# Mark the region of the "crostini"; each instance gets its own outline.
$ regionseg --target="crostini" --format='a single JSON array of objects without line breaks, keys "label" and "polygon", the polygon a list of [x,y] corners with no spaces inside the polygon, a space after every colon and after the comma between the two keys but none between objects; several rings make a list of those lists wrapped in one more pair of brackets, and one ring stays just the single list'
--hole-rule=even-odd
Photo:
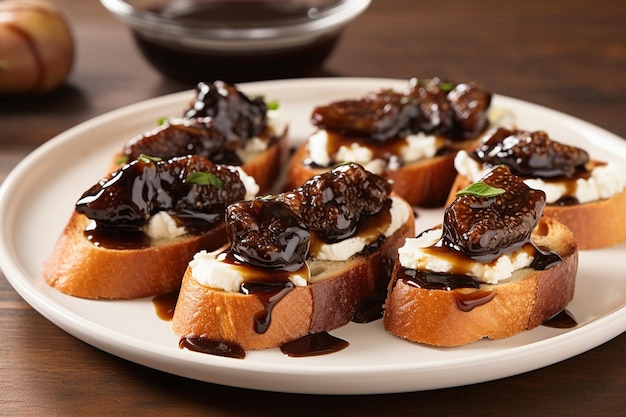
[{"label": "crostini", "polygon": [[578,243],[579,249],[586,250],[612,246],[626,241],[626,161],[606,163],[591,159],[585,150],[552,140],[546,131],[528,131],[517,129],[497,128],[486,134],[477,148],[470,151],[460,151],[455,158],[455,168],[458,173],[448,199],[450,203],[455,197],[455,193],[478,179],[494,166],[501,164],[507,166],[514,174],[523,178],[526,184],[532,188],[541,189],[546,193],[547,203],[543,213],[566,225],[573,233]]},{"label": "crostini", "polygon": [[453,203],[445,209],[443,223],[407,241],[399,250],[399,256],[390,282],[383,320],[384,327],[390,333],[413,342],[439,346],[461,346],[484,338],[499,339],[511,336],[540,325],[563,310],[573,298],[578,261],[578,249],[573,235],[567,227],[557,221],[542,214],[545,203],[545,192],[528,187],[505,166],[497,166],[479,181],[462,190]]},{"label": "crostini", "polygon": [[246,350],[278,347],[307,335],[326,332],[347,324],[361,305],[386,291],[397,250],[414,231],[413,207],[392,192],[391,184],[385,179],[369,172],[357,164],[347,164],[310,179],[293,191],[228,206],[226,218],[230,244],[214,252],[202,251],[194,257],[185,273],[173,319],[173,329],[183,344],[190,340],[220,343]]},{"label": "crostini", "polygon": [[474,149],[479,138],[489,125],[488,115],[491,103],[492,94],[474,83],[451,83],[437,79],[414,79],[410,80],[406,91],[397,91],[386,89],[370,93],[361,98],[341,100],[314,108],[311,119],[317,130],[306,142],[295,151],[287,170],[287,188],[296,187],[307,179],[340,164],[348,162],[359,163],[372,172],[393,180],[394,191],[412,205],[436,206],[444,203],[456,174],[453,165],[454,156],[459,149]]},{"label": "crostini", "polygon": [[69,221],[42,269],[42,275],[50,286],[70,295],[92,299],[131,299],[167,293],[178,289],[189,260],[201,249],[216,249],[228,241],[223,217],[227,204],[254,197],[258,191],[255,181],[238,167],[214,164],[204,157],[196,156],[177,157],[166,161],[143,155],[102,179],[79,198]]}]

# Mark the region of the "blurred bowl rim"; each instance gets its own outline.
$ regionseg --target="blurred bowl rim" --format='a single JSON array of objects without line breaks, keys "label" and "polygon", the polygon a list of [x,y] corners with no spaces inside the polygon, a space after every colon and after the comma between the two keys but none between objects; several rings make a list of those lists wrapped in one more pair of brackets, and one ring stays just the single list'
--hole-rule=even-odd
[{"label": "blurred bowl rim", "polygon": [[129,25],[131,29],[155,42],[175,44],[195,49],[232,51],[286,48],[302,45],[322,36],[336,33],[366,10],[371,5],[371,0],[341,0],[330,6],[320,9],[319,14],[314,19],[296,18],[291,22],[283,24],[277,27],[259,26],[248,28],[232,28],[221,26],[204,27],[197,25],[182,27],[171,19],[149,11],[135,10],[130,4],[123,0],[100,0],[101,4],[115,16]]}]

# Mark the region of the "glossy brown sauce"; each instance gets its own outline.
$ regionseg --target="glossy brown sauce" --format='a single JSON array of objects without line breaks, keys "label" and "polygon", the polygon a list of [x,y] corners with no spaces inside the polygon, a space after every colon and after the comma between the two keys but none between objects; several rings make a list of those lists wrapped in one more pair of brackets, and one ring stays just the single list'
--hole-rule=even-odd
[{"label": "glossy brown sauce", "polygon": [[428,271],[424,270],[418,270],[407,268],[401,268],[399,271],[399,279],[403,279],[407,284],[414,287],[432,290],[442,290],[451,291],[460,288],[473,288],[478,289],[481,283],[470,276]]},{"label": "glossy brown sauce", "polygon": [[254,329],[257,333],[261,334],[265,333],[271,324],[272,312],[277,303],[281,300],[291,291],[296,287],[290,280],[285,282],[244,282],[241,287],[243,293],[255,295],[264,306],[264,311],[254,317]]},{"label": "glossy brown sauce", "polygon": [[151,246],[152,239],[140,229],[117,229],[102,227],[95,221],[91,221],[84,231],[84,235],[94,246],[117,250],[126,249],[142,249]]},{"label": "glossy brown sauce", "polygon": [[262,304],[264,308],[254,319],[254,328],[257,333],[261,334],[265,333],[271,324],[272,312],[277,303],[296,287],[288,278],[292,275],[298,275],[308,280],[309,272],[306,264],[299,270],[295,272],[291,272],[283,270],[257,267],[242,263],[238,261],[231,255],[227,254],[223,261],[228,263],[240,273],[244,281],[241,285],[240,292],[244,294],[256,296]]},{"label": "glossy brown sauce", "polygon": [[[319,38],[306,45],[295,45],[269,51],[261,50],[249,50],[242,52],[227,50],[202,51],[181,45],[174,40],[169,43],[156,42],[138,32],[132,32],[137,44],[148,60],[167,76],[191,85],[201,81],[225,80],[231,82],[238,82],[268,79],[285,78],[304,75],[317,69],[334,48],[340,32],[334,32]],[[151,12],[166,16],[198,21],[208,25],[220,25],[223,21],[235,19],[243,24],[247,22],[279,22],[295,18],[307,19],[310,8],[305,4],[294,2],[271,3],[248,1],[239,2],[218,1],[195,4],[191,1],[188,7],[177,5],[176,9],[158,9]]]},{"label": "glossy brown sauce", "polygon": [[456,291],[454,292],[456,304],[460,311],[468,312],[479,306],[489,303],[496,295],[496,292],[492,291],[482,290],[476,290],[478,291],[464,292]]},{"label": "glossy brown sauce", "polygon": [[[470,271],[472,259],[441,246],[431,246],[428,251],[437,256],[445,258],[453,264],[452,272],[446,273],[419,270],[401,267],[398,271],[399,277],[408,285],[424,289],[454,291],[456,303],[458,308],[463,311],[470,311],[476,307],[490,302],[495,296],[495,292],[480,289],[481,282],[466,274]],[[533,243],[528,243],[522,248],[534,257],[529,267],[536,270],[545,270],[559,264],[563,260],[558,254],[537,248]],[[473,289],[476,291],[455,291],[460,289]]]},{"label": "glossy brown sauce", "polygon": [[172,321],[176,305],[178,299],[179,291],[177,290],[171,292],[155,296],[152,300],[158,318],[165,321]]},{"label": "glossy brown sauce", "polygon": [[[386,231],[391,223],[391,212],[392,200],[387,198],[379,212],[373,215],[366,216],[362,216],[359,221],[355,233],[350,237],[359,237],[371,244],[375,245],[380,236],[384,236]],[[318,234],[314,231],[311,231],[311,240],[309,250],[310,257],[315,258],[320,251],[322,246],[327,243],[334,243],[332,242],[327,242]],[[371,248],[366,247],[363,251],[371,250]]]},{"label": "glossy brown sauce", "polygon": [[386,292],[381,292],[380,294],[375,296],[368,299],[359,306],[356,310],[351,322],[364,324],[365,323],[369,323],[377,320],[382,319],[384,312],[383,306],[386,299]]},{"label": "glossy brown sauce", "polygon": [[198,336],[187,336],[181,338],[179,341],[179,348],[202,353],[233,358],[240,359],[245,359],[245,352],[239,345],[222,341],[209,339]]},{"label": "glossy brown sauce", "polygon": [[564,309],[543,323],[542,325],[548,327],[564,329],[573,328],[577,326],[578,324],[576,320],[572,314],[568,310]]},{"label": "glossy brown sauce", "polygon": [[349,346],[349,342],[331,335],[326,332],[321,332],[304,336],[296,340],[287,343],[281,346],[281,352],[290,357],[304,357],[324,355],[337,352],[344,349]]}]

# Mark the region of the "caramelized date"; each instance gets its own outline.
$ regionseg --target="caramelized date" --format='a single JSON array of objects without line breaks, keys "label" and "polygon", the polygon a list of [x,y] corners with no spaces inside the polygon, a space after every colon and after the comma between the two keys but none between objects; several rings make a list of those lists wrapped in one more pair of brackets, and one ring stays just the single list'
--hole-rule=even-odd
[{"label": "caramelized date", "polygon": [[383,90],[376,93],[372,93],[361,99],[337,101],[328,105],[315,108],[312,114],[312,122],[319,128],[336,131],[349,135],[355,135],[367,137],[380,141],[403,136],[411,133],[411,121],[417,117],[418,107],[404,95],[390,90]]},{"label": "caramelized date", "polygon": [[473,158],[479,161],[493,166],[501,164],[509,167],[513,173],[520,176],[545,178],[562,177],[571,177],[583,170],[585,165],[589,160],[587,152],[576,147],[559,143],[550,139],[547,133],[543,131],[530,132],[519,130],[511,130],[500,128],[493,132],[472,154]]},{"label": "caramelized date", "polygon": [[[419,111],[418,116],[414,122],[413,130],[416,132],[423,132],[429,134],[437,134],[447,136],[452,132],[453,122],[453,112],[447,98],[447,89],[442,88],[439,78],[427,79],[423,80],[414,78],[411,82],[408,94],[417,104]],[[445,83],[443,87],[448,87]]]},{"label": "caramelized date", "polygon": [[358,136],[378,141],[384,141],[413,134],[422,133],[438,135],[454,140],[475,137],[488,126],[487,112],[491,102],[492,94],[472,83],[454,84],[442,81],[438,78],[426,79],[412,78],[406,92],[398,92],[388,89],[368,94],[359,99],[337,101],[314,109],[311,120],[313,124],[319,128],[337,132],[344,135]]},{"label": "caramelized date", "polygon": [[185,118],[212,117],[218,129],[225,134],[229,142],[242,143],[245,139],[257,136],[265,129],[267,122],[267,105],[261,97],[251,99],[232,85],[222,81],[216,81],[212,83],[199,83],[196,88],[196,98],[190,103],[190,107],[183,113]]},{"label": "caramelized date", "polygon": [[[143,157],[133,161],[122,168],[110,174],[84,193],[76,204],[76,211],[99,223],[99,227],[129,229],[140,229],[155,212],[164,211],[185,221],[202,221],[213,222],[222,220],[222,214],[227,204],[243,199],[245,195],[245,187],[241,180],[237,171],[228,167],[214,164],[204,157],[194,156],[185,156],[163,161]],[[206,185],[202,181],[190,180],[195,173],[200,173],[202,177],[210,179]]]},{"label": "caramelized date", "polygon": [[280,195],[277,198],[289,205],[307,224],[311,230],[315,230],[321,238],[328,242],[337,242],[353,235],[361,217],[378,213],[389,196],[392,190],[392,186],[390,182],[383,178],[367,171],[361,166],[357,164],[345,164],[337,167],[330,171],[312,178],[301,187],[293,192]]},{"label": "caramelized date", "polygon": [[241,165],[242,161],[236,154],[234,144],[228,142],[226,136],[216,128],[214,119],[207,117],[194,119],[185,119],[167,122],[158,128],[135,138],[126,145],[124,152],[129,161],[136,159],[142,154],[165,159],[177,156],[198,155],[206,157],[215,163],[237,165]]},{"label": "caramelized date", "polygon": [[453,129],[452,136],[455,138],[471,138],[476,137],[486,129],[488,125],[488,110],[491,104],[492,94],[486,91],[474,83],[459,83],[446,95],[453,113]]},{"label": "caramelized date", "polygon": [[304,264],[309,249],[310,235],[307,225],[283,202],[266,199],[256,199],[251,201],[235,203],[226,208],[226,219],[227,229],[231,242],[231,254],[239,261],[257,266],[293,271],[300,269]]},{"label": "caramelized date", "polygon": [[480,180],[492,187],[504,190],[502,194],[492,197],[485,197],[473,195],[460,196],[445,210],[444,217],[442,243],[451,249],[465,254],[477,260],[486,262],[494,259],[502,253],[516,250],[529,241],[531,232],[537,224],[546,202],[544,191],[529,188],[520,178],[513,175],[506,166],[498,166]]}]

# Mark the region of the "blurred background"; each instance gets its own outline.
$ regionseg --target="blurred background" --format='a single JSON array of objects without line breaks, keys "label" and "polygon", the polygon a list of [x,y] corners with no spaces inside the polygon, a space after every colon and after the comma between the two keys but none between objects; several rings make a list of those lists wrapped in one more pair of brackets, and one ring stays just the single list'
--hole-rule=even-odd
[{"label": "blurred background", "polygon": [[[456,81],[477,81],[497,93],[530,101],[560,110],[610,129],[620,136],[626,136],[626,125],[622,121],[626,108],[626,29],[626,2],[619,0],[579,1],[553,1],[533,0],[504,2],[495,0],[418,2],[411,0],[374,0],[362,14],[348,25],[322,68],[305,76],[340,76],[408,78],[412,76],[427,77],[436,75]],[[34,147],[73,125],[105,112],[148,98],[186,89],[191,86],[164,77],[143,58],[128,27],[96,1],[52,0],[69,22],[75,41],[75,61],[66,83],[51,93],[32,96],[0,96],[0,124],[6,127],[0,134],[0,145]],[[588,104],[590,99],[605,103],[616,111],[590,114]]]}]

